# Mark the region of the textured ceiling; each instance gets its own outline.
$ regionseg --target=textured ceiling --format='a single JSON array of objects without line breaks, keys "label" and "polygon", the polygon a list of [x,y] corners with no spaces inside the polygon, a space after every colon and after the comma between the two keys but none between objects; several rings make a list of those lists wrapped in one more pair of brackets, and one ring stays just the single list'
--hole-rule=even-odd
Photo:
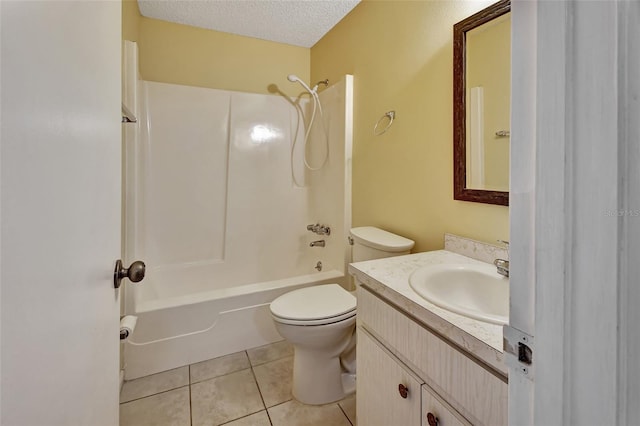
[{"label": "textured ceiling", "polygon": [[140,12],[142,16],[183,24],[304,47],[310,48],[320,39],[351,10],[358,4],[360,0],[138,0]]}]

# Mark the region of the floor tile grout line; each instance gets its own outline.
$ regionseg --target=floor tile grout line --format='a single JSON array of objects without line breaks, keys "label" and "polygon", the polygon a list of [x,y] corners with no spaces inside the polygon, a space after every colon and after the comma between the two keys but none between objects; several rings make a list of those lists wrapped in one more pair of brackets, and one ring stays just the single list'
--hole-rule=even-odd
[{"label": "floor tile grout line", "polygon": [[271,408],[274,408],[279,406],[290,402],[295,400],[292,396],[292,398],[286,401],[281,402],[274,405],[268,408],[267,410]]},{"label": "floor tile grout line", "polygon": [[336,404],[342,412],[351,426],[354,426],[349,417],[346,413],[344,409],[340,404],[339,402]]},{"label": "floor tile grout line", "polygon": [[[251,366],[251,370],[256,386],[257,387],[265,410],[268,418],[269,420],[270,425],[274,425],[273,424],[271,420],[270,415],[267,408],[262,391],[258,382],[257,377],[255,373],[254,368],[255,367]],[[248,354],[247,352],[247,356],[248,358]]]},{"label": "floor tile grout line", "polygon": [[[266,411],[266,407],[258,384],[254,373],[251,371],[251,376],[254,380],[254,384],[259,393],[262,404],[262,406],[255,411],[250,412],[243,415],[239,417],[225,420],[225,422],[220,425],[224,425],[260,412],[262,411]],[[239,373],[243,373],[248,370],[252,370],[251,368],[244,368],[244,369],[227,374],[208,380],[211,381],[226,376]],[[204,383],[205,382],[199,382],[194,384],[197,385]]]},{"label": "floor tile grout line", "polygon": [[250,366],[245,368],[244,368],[223,374],[209,378],[192,382],[191,384],[198,384],[211,380],[237,373],[241,371],[244,371],[253,368]]},{"label": "floor tile grout line", "polygon": [[166,390],[158,392],[141,397],[126,401],[127,402],[120,402],[119,405],[128,404],[128,403],[137,401],[154,396],[155,396],[173,391],[184,388],[184,387],[191,386],[188,384],[187,384],[180,386],[176,387]]},{"label": "floor tile grout line", "polygon": [[138,377],[134,379],[124,381],[124,384],[131,383],[131,382],[156,376],[164,374],[168,372],[175,371],[182,369],[189,366],[189,364],[185,364],[187,365],[182,365],[178,367],[172,368],[154,373]]},{"label": "floor tile grout line", "polygon": [[269,425],[273,426],[273,423],[271,419],[270,414],[267,408],[266,411],[265,409],[268,418],[269,424]]},{"label": "floor tile grout line", "polygon": [[[245,415],[228,421],[224,423],[217,425],[218,426],[222,426],[227,425],[234,422],[251,416],[261,412],[264,411],[266,412],[268,410],[264,409],[263,410],[259,410]],[[267,415],[268,417],[268,412]]]},{"label": "floor tile grout line", "polygon": [[[203,379],[198,379],[191,381],[191,374],[189,378],[191,384],[199,383],[219,377],[225,376],[240,371],[245,370],[251,367],[250,360],[249,362],[248,357],[246,354],[246,349],[245,351],[237,352],[229,355],[234,355],[239,353],[244,352],[248,362],[249,366],[245,367],[239,369],[215,376]],[[194,365],[203,363],[211,361],[228,356],[228,355],[224,355],[224,356],[213,358],[195,363],[189,364],[189,368]]]},{"label": "floor tile grout line", "polygon": [[[291,401],[294,399],[292,394],[290,391],[289,395],[289,399],[285,400],[286,401],[279,402],[273,405],[269,406],[266,405],[266,401],[264,401],[264,404],[267,410],[267,411],[271,408]],[[291,361],[293,361],[293,356],[285,356],[271,361],[265,362],[267,363],[257,365],[256,367],[263,367],[267,364],[274,363],[278,361],[281,361],[287,358],[292,358]],[[252,370],[257,384],[260,391],[261,393],[260,383],[257,378],[254,367],[252,367]]]},{"label": "floor tile grout line", "polygon": [[289,357],[293,357],[293,354],[287,354],[285,355],[279,356],[276,358],[270,359],[266,361],[255,364],[252,363],[250,359],[249,361],[251,366],[254,367],[260,366],[265,364],[283,359]]},{"label": "floor tile grout line", "polygon": [[191,378],[191,370],[190,372],[191,365],[188,366],[189,378],[189,412],[190,426],[193,426],[193,411],[192,406],[193,408],[192,401],[192,397]]},{"label": "floor tile grout line", "polygon": [[268,361],[261,362],[254,364],[249,355],[248,351],[256,349],[274,345],[280,343],[285,342],[285,340],[280,340],[282,341],[275,342],[255,348],[251,348],[247,350],[246,349],[247,355],[247,357],[252,367],[262,365],[272,361],[278,360],[284,358],[288,356],[293,356],[293,353],[290,354],[280,355],[275,358],[267,360]]},{"label": "floor tile grout line", "polygon": [[254,370],[252,366],[251,369],[252,376],[257,387],[260,395],[261,400],[266,411],[266,405],[262,391],[259,384]]},{"label": "floor tile grout line", "polygon": [[190,384],[189,365],[184,365],[179,367],[168,370],[163,371],[149,375],[140,377],[130,380],[125,380],[122,388],[119,393],[120,398],[122,394],[126,385],[138,380],[145,379],[154,376],[160,375],[168,372],[177,370],[182,369],[186,367],[188,375],[187,378],[187,384],[180,385],[167,389],[157,392],[152,393],[144,396],[137,397],[128,401],[124,402],[119,402],[119,404],[127,403],[136,400],[166,392],[186,386]]}]

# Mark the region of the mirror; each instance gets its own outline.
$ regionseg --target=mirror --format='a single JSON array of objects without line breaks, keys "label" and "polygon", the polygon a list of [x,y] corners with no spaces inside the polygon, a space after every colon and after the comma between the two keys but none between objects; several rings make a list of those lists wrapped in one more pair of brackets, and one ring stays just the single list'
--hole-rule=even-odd
[{"label": "mirror", "polygon": [[454,25],[453,39],[454,101],[454,199],[501,205],[509,205],[509,154],[510,132],[510,0],[502,0]]}]

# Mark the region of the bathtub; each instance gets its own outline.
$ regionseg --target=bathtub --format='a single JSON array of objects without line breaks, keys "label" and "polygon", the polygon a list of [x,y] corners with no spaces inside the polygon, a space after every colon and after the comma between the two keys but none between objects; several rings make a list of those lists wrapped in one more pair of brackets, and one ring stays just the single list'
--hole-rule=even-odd
[{"label": "bathtub", "polygon": [[125,342],[125,379],[129,380],[236,352],[282,340],[276,330],[270,315],[269,303],[281,295],[295,289],[326,283],[344,283],[345,275],[342,271],[330,270],[321,272],[289,278],[166,298],[146,300],[142,299],[137,301],[134,314],[139,318],[133,336]]}]

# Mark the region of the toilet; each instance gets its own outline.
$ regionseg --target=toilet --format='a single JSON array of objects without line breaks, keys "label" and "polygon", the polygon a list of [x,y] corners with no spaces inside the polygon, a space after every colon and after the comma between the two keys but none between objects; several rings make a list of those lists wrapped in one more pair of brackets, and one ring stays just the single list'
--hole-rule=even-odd
[{"label": "toilet", "polygon": [[[294,346],[294,359],[292,393],[297,400],[305,404],[320,405],[337,401],[355,391],[355,349],[356,297],[338,284],[323,284],[291,291],[275,299],[269,307],[277,330],[283,338]],[[353,262],[408,254],[415,243],[408,239],[374,227],[361,227],[350,230],[353,243]]]}]

